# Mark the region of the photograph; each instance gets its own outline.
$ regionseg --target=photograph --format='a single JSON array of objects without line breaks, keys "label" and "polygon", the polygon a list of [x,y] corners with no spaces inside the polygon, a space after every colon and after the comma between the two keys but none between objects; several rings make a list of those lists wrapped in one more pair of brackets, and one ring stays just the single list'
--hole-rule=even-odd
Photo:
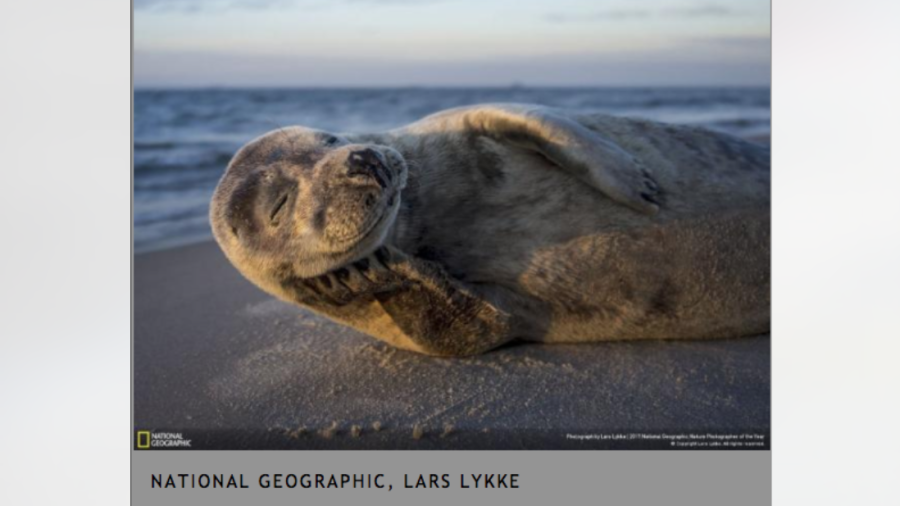
[{"label": "photograph", "polygon": [[898,505],[897,440],[886,428],[900,426],[899,369],[900,201],[895,147],[900,90],[900,2],[694,0],[53,0],[0,3],[0,65],[6,77],[0,103],[4,160],[3,253],[0,372],[4,415],[0,504],[234,505],[317,504],[413,505],[602,503],[620,505]]},{"label": "photograph", "polygon": [[771,450],[771,77],[770,2],[763,0],[556,0],[133,0],[132,201],[133,301],[133,450]]}]

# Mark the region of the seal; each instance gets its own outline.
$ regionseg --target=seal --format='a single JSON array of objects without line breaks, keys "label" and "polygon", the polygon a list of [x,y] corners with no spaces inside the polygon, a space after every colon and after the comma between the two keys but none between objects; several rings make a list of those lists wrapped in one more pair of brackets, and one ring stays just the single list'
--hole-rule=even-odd
[{"label": "seal", "polygon": [[399,129],[373,134],[336,134],[303,127],[280,128],[248,143],[232,158],[214,193],[209,214],[215,238],[231,263],[250,281],[274,296],[310,309],[401,348],[431,355],[462,356],[482,353],[515,340],[542,342],[586,342],[633,339],[724,338],[765,333],[770,323],[770,168],[768,147],[700,128],[518,104],[495,104],[445,110]]}]

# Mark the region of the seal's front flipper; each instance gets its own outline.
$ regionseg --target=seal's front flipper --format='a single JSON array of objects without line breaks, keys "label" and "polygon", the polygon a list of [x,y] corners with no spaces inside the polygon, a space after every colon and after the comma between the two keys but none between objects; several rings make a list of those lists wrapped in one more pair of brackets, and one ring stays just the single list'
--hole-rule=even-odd
[{"label": "seal's front flipper", "polygon": [[[459,357],[480,354],[502,345],[516,338],[534,333],[532,315],[539,314],[535,308],[526,308],[526,303],[503,292],[501,287],[469,285],[449,275],[440,265],[409,256],[391,247],[382,247],[375,255],[380,265],[406,281],[402,288],[376,293],[375,298],[406,341],[412,343],[411,349],[430,355]],[[400,341],[395,337],[387,340],[391,342]]]},{"label": "seal's front flipper", "polygon": [[601,192],[613,200],[645,214],[654,215],[659,209],[659,188],[649,172],[637,158],[609,139],[562,115],[541,107],[515,104],[498,104],[455,109],[433,115],[420,123],[420,128],[434,127],[444,131],[465,131],[487,136],[499,141],[511,144],[540,153],[560,168]]},{"label": "seal's front flipper", "polygon": [[466,356],[484,353],[516,338],[539,334],[536,318],[547,318],[542,309],[498,286],[467,284],[451,276],[438,264],[407,255],[389,246],[382,246],[372,254],[358,261],[317,277],[305,279],[291,278],[283,287],[290,292],[290,299],[345,324],[349,325],[400,348],[436,356]]},{"label": "seal's front flipper", "polygon": [[386,268],[381,260],[385,254],[385,248],[381,248],[367,257],[319,276],[311,278],[293,280],[292,291],[297,301],[320,310],[323,304],[336,307],[345,306],[371,297],[380,292],[391,292],[405,287],[409,282]]},{"label": "seal's front flipper", "polygon": [[659,210],[659,187],[647,168],[635,157],[611,141],[573,121],[563,118],[548,117],[545,124],[552,124],[556,128],[565,129],[565,135],[554,142],[547,142],[541,151],[547,158],[616,201],[640,212],[650,215],[656,214]]}]

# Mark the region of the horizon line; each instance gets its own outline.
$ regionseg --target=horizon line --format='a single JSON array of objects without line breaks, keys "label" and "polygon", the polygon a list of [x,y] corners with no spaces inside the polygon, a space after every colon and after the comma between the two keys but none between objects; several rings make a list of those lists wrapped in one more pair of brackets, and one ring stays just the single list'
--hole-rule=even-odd
[{"label": "horizon line", "polygon": [[328,85],[296,85],[266,84],[252,85],[184,84],[132,85],[133,91],[153,91],[186,90],[196,91],[207,90],[376,90],[403,89],[445,90],[472,89],[494,89],[498,90],[533,89],[539,90],[554,89],[687,89],[707,88],[728,89],[754,89],[771,88],[771,83],[765,84],[748,84],[744,85],[732,84],[699,83],[697,84],[663,84],[659,85],[641,84],[624,85],[620,84],[562,84],[538,85],[518,84],[500,85],[492,84],[480,85],[476,84],[450,85],[427,84],[365,85],[340,84]]}]

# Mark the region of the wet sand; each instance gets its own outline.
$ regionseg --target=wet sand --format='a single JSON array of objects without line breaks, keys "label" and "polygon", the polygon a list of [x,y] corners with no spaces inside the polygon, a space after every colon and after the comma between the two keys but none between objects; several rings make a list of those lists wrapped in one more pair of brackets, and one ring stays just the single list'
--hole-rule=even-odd
[{"label": "wet sand", "polygon": [[565,435],[649,432],[769,432],[770,340],[768,336],[716,341],[663,341],[577,345],[511,345],[482,356],[463,359],[432,358],[401,351],[300,308],[277,301],[242,278],[211,241],[174,249],[137,255],[134,262],[134,412],[136,429],[179,431],[192,440],[192,448],[396,448],[401,449],[470,448],[663,448],[658,442],[576,440]]}]

